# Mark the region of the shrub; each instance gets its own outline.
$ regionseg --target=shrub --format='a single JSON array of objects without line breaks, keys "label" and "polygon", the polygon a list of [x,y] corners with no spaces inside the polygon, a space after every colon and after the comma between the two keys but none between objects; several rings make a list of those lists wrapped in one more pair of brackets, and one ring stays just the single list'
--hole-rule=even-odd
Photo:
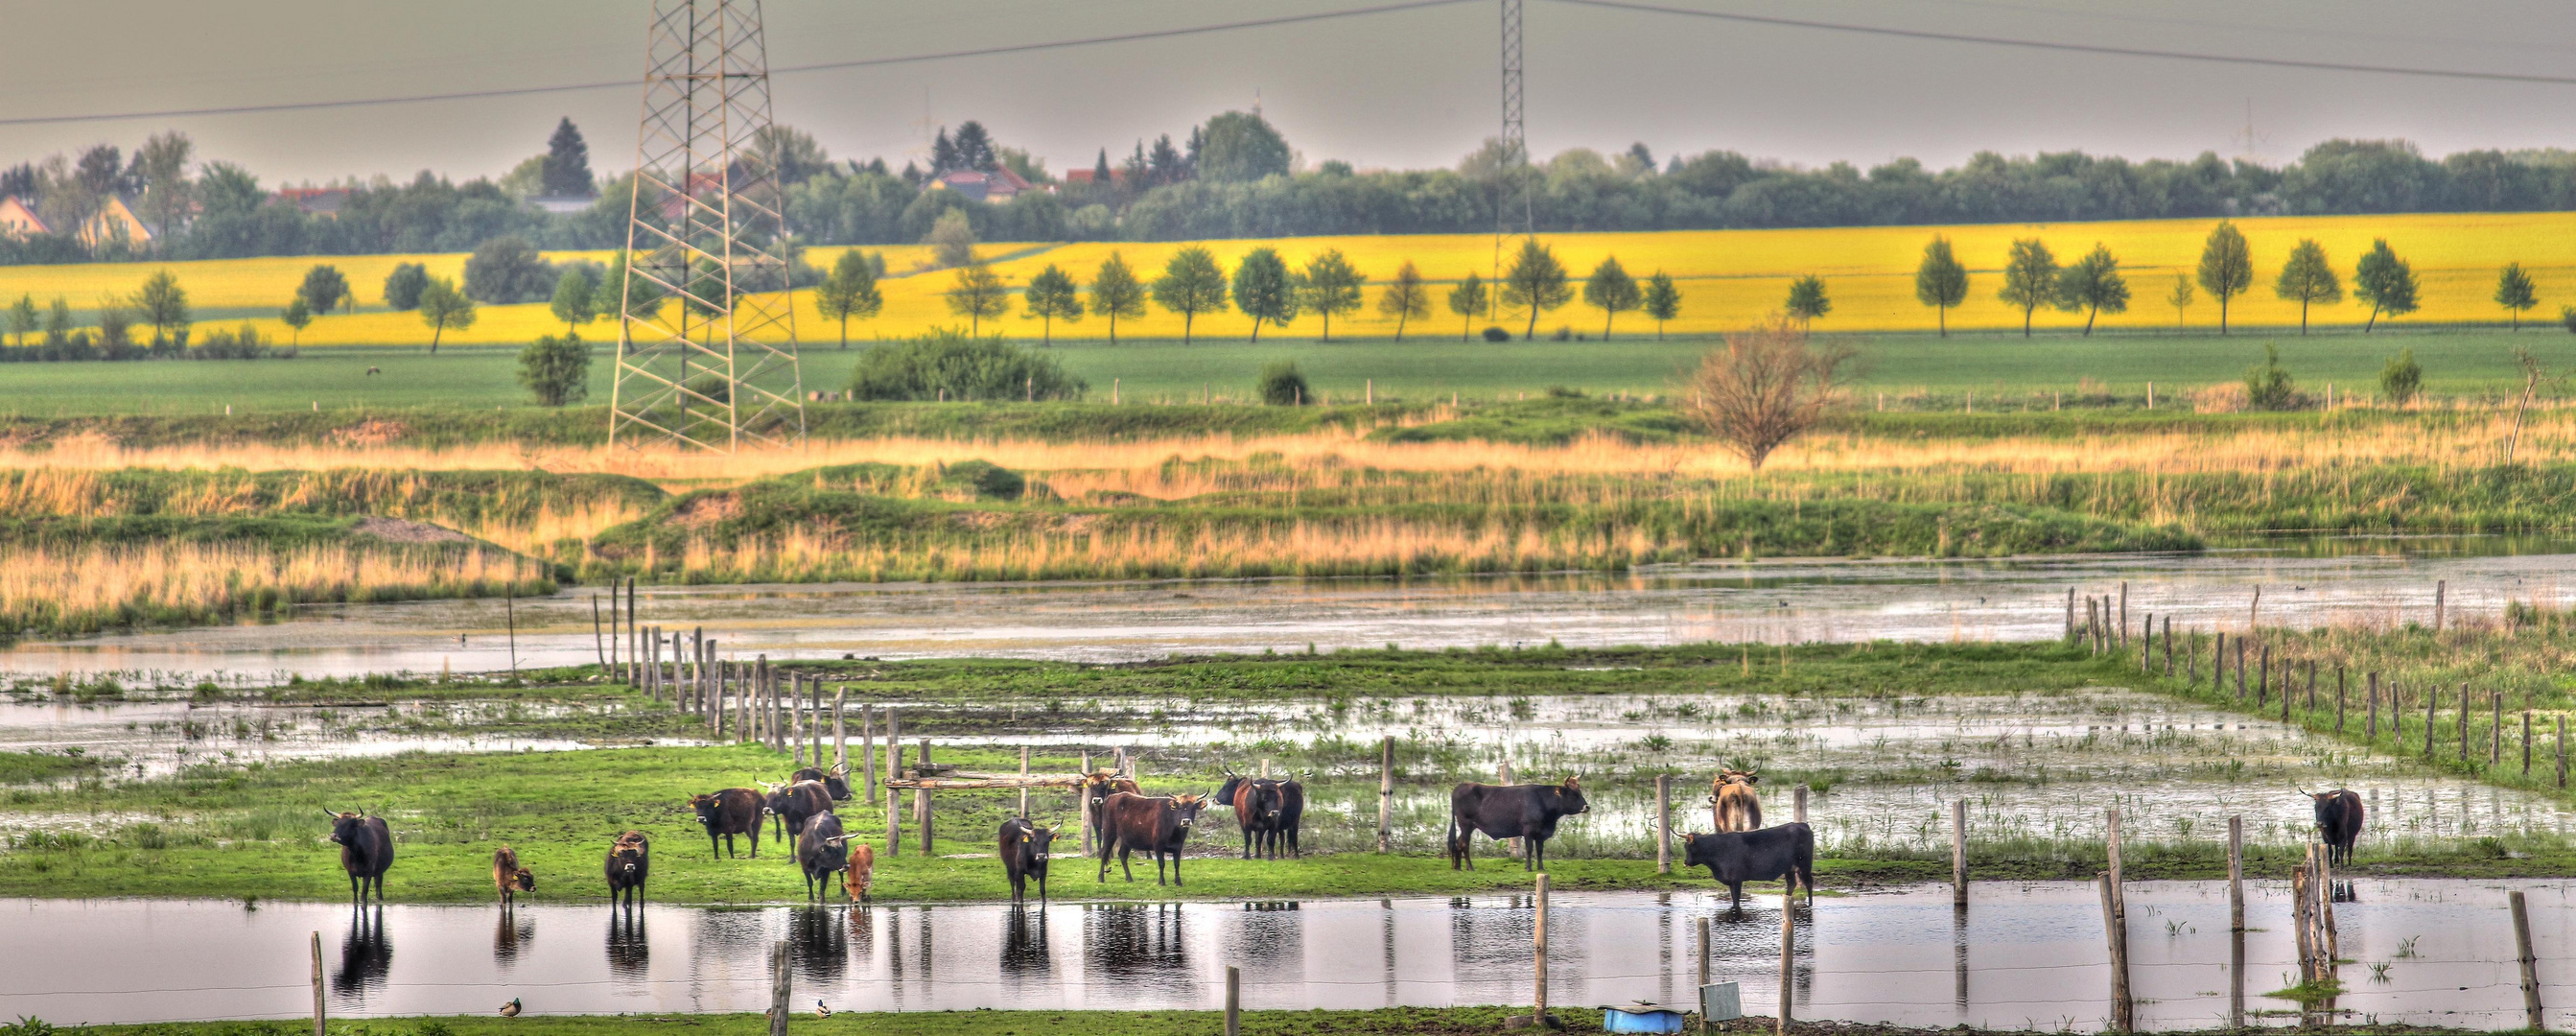
[{"label": "shrub", "polygon": [[525,347],[519,357],[518,377],[520,384],[530,390],[540,405],[556,408],[586,397],[587,375],[591,359],[588,347],[573,333],[562,336],[544,335]]},{"label": "shrub", "polygon": [[2562,306],[2562,321],[2571,333],[2576,333],[2576,306]]},{"label": "shrub", "polygon": [[1265,405],[1280,406],[1303,406],[1312,396],[1311,389],[1293,362],[1283,361],[1270,364],[1262,369],[1259,379],[1259,392]]},{"label": "shrub", "polygon": [[2410,347],[2388,360],[2379,377],[2383,394],[2390,403],[2402,405],[2412,401],[2420,390],[2422,371],[2412,354]]},{"label": "shrub", "polygon": [[463,286],[466,297],[483,304],[508,304],[545,301],[550,299],[559,279],[558,268],[543,259],[534,245],[524,238],[513,235],[505,235],[488,240],[476,248],[465,264]]},{"label": "shrub", "polygon": [[1482,339],[1490,343],[1498,343],[1510,341],[1511,336],[1509,332],[1498,326],[1489,326],[1481,332]]},{"label": "shrub", "polygon": [[1586,394],[1580,389],[1562,385],[1548,385],[1545,390],[1545,394],[1548,398],[1567,399],[1574,399],[1585,398]]},{"label": "shrub", "polygon": [[1566,342],[1572,340],[1572,334],[1570,326],[1561,326],[1552,334],[1552,340],[1558,342]]},{"label": "shrub", "polygon": [[235,331],[217,330],[205,335],[184,354],[190,358],[212,360],[241,359],[257,359],[273,355],[292,356],[292,350],[276,350],[267,345],[255,326],[246,322]]},{"label": "shrub", "polygon": [[1025,492],[1026,484],[1023,476],[993,463],[981,460],[969,460],[944,466],[941,470],[940,484],[976,498],[1016,500]]},{"label": "shrub", "polygon": [[396,265],[386,278],[383,288],[383,298],[386,305],[396,311],[410,311],[418,307],[422,289],[427,285],[429,278],[424,263],[402,263]]},{"label": "shrub", "polygon": [[2266,343],[2267,361],[2265,365],[2249,369],[2244,381],[2248,406],[2255,410],[2278,411],[2302,409],[2307,405],[2307,399],[2297,388],[2289,372],[2280,364],[2276,346]]},{"label": "shrub", "polygon": [[1088,384],[1069,375],[1056,360],[1005,342],[999,334],[979,338],[949,327],[909,339],[876,345],[861,355],[849,387],[852,399],[885,401],[972,400],[1078,400]]}]

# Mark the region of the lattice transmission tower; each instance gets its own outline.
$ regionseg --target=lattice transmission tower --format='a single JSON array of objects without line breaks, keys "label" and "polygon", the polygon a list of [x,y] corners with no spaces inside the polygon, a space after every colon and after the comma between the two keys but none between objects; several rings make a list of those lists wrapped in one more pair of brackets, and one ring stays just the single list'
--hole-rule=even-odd
[{"label": "lattice transmission tower", "polygon": [[627,241],[628,264],[621,283],[618,364],[612,391],[610,441],[636,447],[658,442],[728,453],[746,446],[801,443],[805,432],[781,191],[770,147],[771,103],[759,0],[658,0],[649,32],[637,163]]}]

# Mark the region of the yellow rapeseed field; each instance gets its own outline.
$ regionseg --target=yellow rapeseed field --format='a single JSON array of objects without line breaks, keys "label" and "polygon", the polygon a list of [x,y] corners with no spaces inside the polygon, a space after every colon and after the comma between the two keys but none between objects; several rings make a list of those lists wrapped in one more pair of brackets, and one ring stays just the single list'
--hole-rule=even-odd
[{"label": "yellow rapeseed field", "polygon": [[[2179,315],[2166,302],[2176,272],[2190,272],[2214,219],[2024,225],[1541,234],[1578,280],[1609,255],[1640,279],[1660,269],[1678,279],[1684,303],[1669,332],[1709,333],[1742,328],[1778,308],[1792,278],[1812,273],[1825,278],[1834,308],[1814,325],[1819,331],[1929,331],[1936,315],[1913,297],[1913,271],[1930,237],[1944,234],[1971,271],[1970,299],[1948,315],[1953,330],[2019,329],[2020,312],[1997,299],[2006,249],[2014,238],[2040,237],[2066,262],[2103,243],[2119,256],[2133,292],[2129,311],[2099,318],[2105,329],[2175,327]],[[2256,257],[2255,285],[2230,304],[2230,324],[2245,327],[2296,325],[2299,311],[2270,288],[2287,253],[2301,238],[2317,238],[2347,281],[2347,299],[2311,312],[2316,325],[2358,325],[2369,309],[2348,296],[2352,265],[2375,238],[2386,238],[2422,280],[2422,309],[2396,324],[2502,322],[2508,315],[2491,301],[2498,268],[2517,261],[2535,276],[2543,305],[2525,319],[2553,320],[2561,302],[2576,302],[2576,213],[2470,213],[2239,219]],[[305,345],[426,345],[431,334],[415,314],[384,311],[379,286],[396,262],[425,262],[434,276],[461,277],[463,254],[270,258],[170,263],[205,323],[230,325],[243,313],[283,341],[290,333],[273,316],[314,263],[337,265],[359,292],[360,312],[320,317],[301,337]],[[1274,247],[1294,266],[1335,247],[1372,279],[1363,311],[1335,321],[1335,335],[1387,336],[1395,325],[1375,312],[1379,286],[1409,259],[1434,283],[1435,313],[1412,326],[1427,335],[1455,334],[1460,321],[1439,304],[1451,282],[1469,272],[1493,276],[1497,241],[1490,235],[1321,237],[1203,242],[1229,271],[1251,248]],[[943,296],[955,274],[931,268],[923,246],[887,246],[888,275],[883,313],[849,325],[851,339],[863,342],[964,322],[950,314]],[[990,244],[979,249],[1014,288],[1053,263],[1086,285],[1113,251],[1149,281],[1185,243]],[[105,294],[130,293],[154,267],[151,263],[0,268],[0,300],[62,296],[84,310]],[[516,344],[560,327],[541,304],[483,307],[477,324],[442,340],[461,344]],[[1155,305],[1145,317],[1119,320],[1119,337],[1178,338],[1183,321]],[[828,343],[841,333],[800,291],[796,316],[800,339]],[[1578,301],[1539,319],[1543,330],[1565,324],[1587,334],[1599,331],[1603,315]],[[1241,339],[1250,320],[1230,310],[1197,318],[1196,334]],[[2194,329],[2216,326],[2218,304],[2196,288],[2197,301],[2178,319]],[[1060,337],[1106,338],[1107,322],[1093,315],[1055,330]],[[2043,309],[2034,326],[2058,330],[2081,326],[2083,315]],[[1033,338],[1040,329],[1014,308],[1013,314],[986,326]],[[1617,318],[1623,335],[1652,331],[1642,313]],[[827,269],[844,249],[814,248],[808,260]],[[1287,333],[1311,338],[1318,321],[1301,316]],[[603,258],[595,253],[550,253],[550,258]],[[1494,321],[1517,328],[1523,320],[1506,312]],[[587,337],[614,334],[598,325]]]}]

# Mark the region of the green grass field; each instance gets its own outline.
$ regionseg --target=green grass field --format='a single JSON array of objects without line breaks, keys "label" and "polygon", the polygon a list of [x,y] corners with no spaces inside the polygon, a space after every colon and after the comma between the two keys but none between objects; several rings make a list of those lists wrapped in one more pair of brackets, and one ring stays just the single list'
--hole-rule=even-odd
[{"label": "green grass field", "polygon": [[[2576,362],[2576,338],[2549,326],[2514,334],[2495,331],[2290,335],[2040,335],[1871,335],[1840,338],[1859,350],[1854,387],[1860,402],[1928,390],[1946,407],[1967,391],[2021,396],[2025,406],[2052,392],[2076,393],[2088,379],[2121,396],[2143,396],[2151,379],[2161,394],[2239,379],[2272,342],[2302,386],[2374,393],[2380,366],[2402,348],[2414,348],[2429,393],[2446,396],[2503,394],[2520,387],[2514,349],[2528,348],[2550,367]],[[1260,342],[1061,342],[1049,352],[1091,385],[1090,399],[1106,402],[1115,388],[1123,402],[1183,401],[1211,392],[1221,400],[1246,398],[1259,368],[1272,361],[1294,360],[1317,391],[1338,402],[1366,397],[1426,402],[1539,393],[1556,384],[1601,393],[1669,394],[1713,339],[1622,337],[1610,342],[1461,343],[1451,339],[1337,341],[1329,344],[1292,334]],[[450,347],[433,357],[417,350],[378,348],[308,349],[292,360],[247,361],[0,364],[0,413],[34,416],[113,414],[179,415],[420,406],[520,407],[533,405],[516,380],[516,352],[504,347]],[[844,352],[824,342],[806,346],[803,376],[810,391],[843,388],[861,347]],[[590,403],[606,403],[614,371],[611,353],[594,354]]]}]

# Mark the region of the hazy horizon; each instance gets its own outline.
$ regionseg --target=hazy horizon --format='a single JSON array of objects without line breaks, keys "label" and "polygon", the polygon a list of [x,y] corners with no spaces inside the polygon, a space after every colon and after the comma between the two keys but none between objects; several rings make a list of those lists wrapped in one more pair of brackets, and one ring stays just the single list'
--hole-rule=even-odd
[{"label": "hazy horizon", "polygon": [[[1646,143],[1658,157],[1720,149],[1805,166],[1911,157],[1940,169],[1980,152],[2077,151],[2137,159],[2251,156],[2274,166],[2329,137],[2406,138],[2430,154],[2568,146],[2559,110],[2570,87],[2194,63],[1758,26],[1529,0],[1526,126],[1534,153]],[[1062,172],[1229,110],[1260,106],[1309,164],[1334,157],[1364,168],[1450,167],[1498,130],[1494,4],[1465,4],[1177,38],[781,76],[774,83],[776,119],[812,133],[835,158],[921,159],[931,130],[973,119]],[[536,6],[461,0],[431,18],[360,15],[316,0],[255,0],[222,8],[100,0],[16,13],[12,63],[0,73],[9,118],[352,98],[640,79],[647,2],[570,0]],[[2576,9],[2512,0],[2423,7],[2388,1],[2231,3],[2202,0],[2118,9],[2048,0],[1830,0],[1798,5],[1672,0],[1703,9],[2078,43],[2474,71],[2558,74],[2576,34]],[[0,162],[17,163],[106,141],[129,149],[151,132],[177,127],[196,139],[199,159],[239,162],[271,185],[432,171],[458,180],[497,176],[541,149],[559,116],[580,124],[601,173],[633,166],[637,86],[572,93],[296,112],[0,127]],[[1075,7],[1018,1],[862,13],[810,0],[766,4],[770,64],[782,66],[1077,38],[1361,6],[1352,0],[1299,0],[1215,8],[1172,0],[1104,0]],[[117,75],[97,74],[96,40],[115,41]]]}]

